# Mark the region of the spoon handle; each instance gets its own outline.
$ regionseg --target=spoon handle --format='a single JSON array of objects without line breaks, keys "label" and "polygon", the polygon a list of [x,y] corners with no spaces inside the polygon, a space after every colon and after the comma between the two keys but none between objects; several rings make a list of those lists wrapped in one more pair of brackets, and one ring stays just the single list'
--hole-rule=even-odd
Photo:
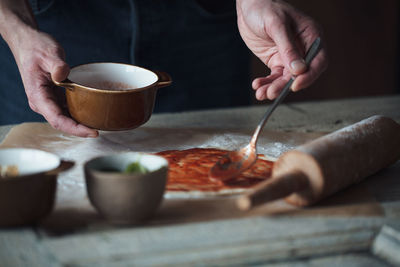
[{"label": "spoon handle", "polygon": [[[284,99],[289,93],[291,91],[291,87],[294,81],[295,77],[292,77],[286,84],[285,86],[279,95],[274,101],[268,108],[265,114],[258,125],[252,137],[250,144],[255,147],[258,139],[259,134],[269,118],[272,114],[275,109]],[[309,66],[309,65],[320,49],[321,40],[318,36],[315,40],[306,54],[305,61],[306,65]]]}]

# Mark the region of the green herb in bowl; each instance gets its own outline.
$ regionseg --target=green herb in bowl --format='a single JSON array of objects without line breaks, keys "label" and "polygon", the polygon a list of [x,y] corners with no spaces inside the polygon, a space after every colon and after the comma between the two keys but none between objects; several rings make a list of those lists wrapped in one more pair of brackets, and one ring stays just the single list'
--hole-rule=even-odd
[{"label": "green herb in bowl", "polygon": [[150,171],[138,162],[132,162],[126,167],[124,172],[127,173],[135,173],[144,174]]}]

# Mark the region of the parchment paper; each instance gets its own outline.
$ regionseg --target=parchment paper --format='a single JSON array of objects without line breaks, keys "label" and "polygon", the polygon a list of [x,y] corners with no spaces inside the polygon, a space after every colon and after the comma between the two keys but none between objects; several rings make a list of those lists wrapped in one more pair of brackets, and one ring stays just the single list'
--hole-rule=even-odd
[{"label": "parchment paper", "polygon": [[[112,132],[101,132],[98,138],[91,139],[69,136],[55,130],[45,123],[26,123],[14,127],[5,138],[0,147],[20,147],[40,149],[57,154],[63,159],[75,162],[75,166],[70,170],[59,175],[57,196],[54,211],[42,224],[49,232],[58,233],[64,233],[81,229],[96,229],[106,227],[113,227],[99,217],[88,201],[84,180],[83,167],[84,162],[96,156],[127,151],[156,152],[171,149],[186,149],[196,147],[214,147],[224,149],[233,150],[241,147],[249,142],[252,131],[211,129],[184,129],[141,127],[130,131]],[[383,215],[379,204],[375,201],[363,186],[359,185],[339,194],[326,202],[312,208],[304,209],[299,209],[289,205],[282,201],[276,201],[262,206],[250,212],[241,212],[236,209],[233,198],[184,200],[180,199],[165,199],[154,219],[146,224],[158,225],[248,216],[271,215],[310,216],[318,215],[341,216],[353,216],[357,215],[372,216]],[[323,134],[318,133],[276,132],[267,130],[262,133],[258,143],[258,152],[276,158],[282,153],[306,142],[315,139]]]}]

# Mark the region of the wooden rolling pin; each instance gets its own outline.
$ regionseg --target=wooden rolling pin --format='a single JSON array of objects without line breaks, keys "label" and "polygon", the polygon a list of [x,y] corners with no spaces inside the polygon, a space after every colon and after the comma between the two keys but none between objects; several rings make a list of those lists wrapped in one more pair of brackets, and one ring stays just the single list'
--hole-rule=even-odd
[{"label": "wooden rolling pin", "polygon": [[283,154],[274,165],[272,173],[272,178],[258,186],[251,192],[238,198],[237,204],[240,209],[246,210],[266,202],[286,197],[286,201],[297,206],[305,206],[310,205],[352,184],[359,182],[363,179],[396,162],[400,157],[400,125],[391,119],[383,116],[374,116],[322,137]]}]

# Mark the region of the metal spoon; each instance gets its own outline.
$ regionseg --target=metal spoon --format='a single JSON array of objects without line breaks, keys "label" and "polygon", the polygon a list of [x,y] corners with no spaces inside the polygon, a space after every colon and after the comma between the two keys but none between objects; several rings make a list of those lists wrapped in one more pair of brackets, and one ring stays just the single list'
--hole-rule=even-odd
[{"label": "metal spoon", "polygon": [[[211,168],[208,176],[213,179],[224,181],[228,180],[237,176],[245,170],[251,167],[257,159],[256,145],[260,133],[267,121],[275,109],[290,92],[292,83],[294,82],[295,77],[292,77],[287,83],[280,94],[266,112],[264,116],[258,125],[248,145],[239,150],[233,151],[228,153]],[[308,66],[319,50],[321,42],[319,36],[313,43],[307,53],[305,59],[306,65]]]}]

